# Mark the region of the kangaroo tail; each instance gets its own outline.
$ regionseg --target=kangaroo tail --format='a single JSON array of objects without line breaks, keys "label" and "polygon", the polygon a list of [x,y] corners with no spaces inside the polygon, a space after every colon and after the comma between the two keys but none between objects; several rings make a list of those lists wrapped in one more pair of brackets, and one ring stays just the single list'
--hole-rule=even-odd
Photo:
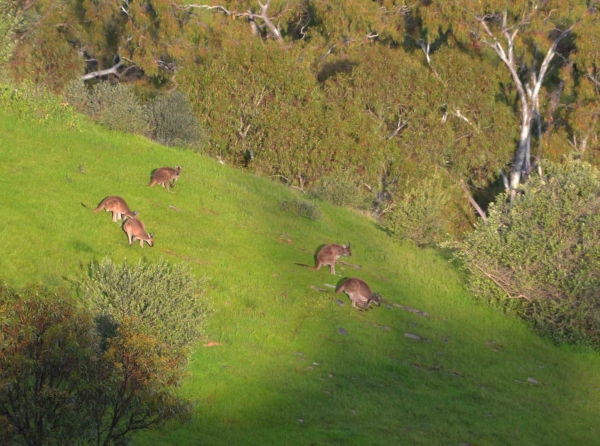
[{"label": "kangaroo tail", "polygon": [[151,187],[156,184],[157,184],[157,183],[154,179],[150,182],[149,187]]},{"label": "kangaroo tail", "polygon": [[316,268],[317,267],[312,267],[308,265],[305,264],[295,263],[296,265],[304,267],[310,269],[315,270]]},{"label": "kangaroo tail", "polygon": [[83,207],[93,211],[96,212],[99,210],[101,209],[99,208],[95,209],[95,210],[88,206],[82,202],[79,203],[83,206]]}]

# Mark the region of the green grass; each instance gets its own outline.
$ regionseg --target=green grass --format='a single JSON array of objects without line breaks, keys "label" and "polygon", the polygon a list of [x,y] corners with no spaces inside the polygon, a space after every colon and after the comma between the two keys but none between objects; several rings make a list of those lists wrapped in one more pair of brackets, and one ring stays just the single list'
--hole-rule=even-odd
[{"label": "green grass", "polygon": [[[373,221],[357,213],[319,202],[323,215],[317,222],[281,210],[280,201],[299,197],[293,191],[190,152],[158,146],[146,140],[83,124],[80,132],[40,127],[0,114],[0,244],[0,276],[14,287],[38,281],[53,286],[64,285],[83,271],[92,259],[157,261],[160,257],[190,264],[198,276],[208,276],[215,313],[190,362],[190,374],[181,391],[197,403],[194,422],[136,434],[135,445],[401,445],[510,445],[600,445],[597,415],[600,411],[600,355],[585,349],[555,345],[532,332],[524,324],[475,301],[466,290],[463,277],[441,252],[392,243]],[[79,203],[93,208],[107,195],[122,195],[155,237],[155,248],[130,246],[122,229],[104,212],[95,214]],[[325,284],[337,284],[345,276],[362,277],[389,302],[424,310],[432,316],[427,319],[392,306],[361,312],[352,309],[346,295],[335,296]],[[338,264],[339,276],[331,276],[326,267],[315,273],[294,263],[312,263],[315,249],[324,243],[352,243],[353,256],[345,261],[363,266],[360,272]],[[171,194],[159,187],[148,188],[152,169],[176,163],[185,167]],[[405,337],[406,331],[431,340],[426,342]],[[312,290],[311,284],[329,291]],[[201,346],[216,341],[220,346]],[[334,297],[346,302],[337,306]],[[527,383],[530,376],[539,383]]]}]

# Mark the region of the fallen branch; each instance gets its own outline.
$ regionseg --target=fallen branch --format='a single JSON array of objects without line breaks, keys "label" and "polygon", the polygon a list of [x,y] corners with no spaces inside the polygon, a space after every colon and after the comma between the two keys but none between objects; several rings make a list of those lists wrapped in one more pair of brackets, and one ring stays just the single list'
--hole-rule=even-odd
[{"label": "fallen branch", "polygon": [[103,76],[112,74],[118,77],[121,77],[117,70],[124,64],[123,59],[119,59],[119,62],[114,65],[110,68],[103,70],[96,71],[88,73],[81,77],[82,80],[88,80]]}]

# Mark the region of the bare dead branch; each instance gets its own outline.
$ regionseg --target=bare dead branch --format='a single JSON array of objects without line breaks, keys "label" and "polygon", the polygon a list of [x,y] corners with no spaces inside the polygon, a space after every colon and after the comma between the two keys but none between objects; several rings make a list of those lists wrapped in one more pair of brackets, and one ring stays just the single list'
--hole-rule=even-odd
[{"label": "bare dead branch", "polygon": [[484,211],[483,210],[474,199],[468,188],[462,179],[461,178],[460,183],[461,187],[467,196],[468,199],[472,206],[473,206],[484,222],[487,222],[487,217]]},{"label": "bare dead branch", "polygon": [[532,302],[530,298],[522,294],[520,294],[516,296],[511,295],[506,289],[500,282],[500,279],[499,279],[488,273],[482,268],[478,265],[474,263],[472,264],[478,269],[486,276],[495,283],[498,287],[504,291],[509,299],[524,299],[530,302]]},{"label": "bare dead branch", "polygon": [[120,77],[118,70],[124,63],[124,59],[120,58],[118,62],[110,68],[104,70],[100,70],[88,73],[82,76],[81,78],[83,81],[93,79],[95,78],[112,74]]}]

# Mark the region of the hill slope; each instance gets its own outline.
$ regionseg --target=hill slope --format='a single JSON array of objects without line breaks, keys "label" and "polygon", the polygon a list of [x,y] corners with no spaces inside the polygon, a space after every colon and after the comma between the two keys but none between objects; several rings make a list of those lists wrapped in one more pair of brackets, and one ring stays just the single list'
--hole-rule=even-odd
[{"label": "hill slope", "polygon": [[[162,147],[145,140],[86,125],[78,132],[38,126],[0,115],[0,247],[0,277],[15,286],[38,280],[54,287],[81,273],[90,260],[109,256],[116,261],[155,261],[161,257],[190,264],[198,276],[208,275],[215,314],[190,363],[190,376],[181,392],[197,401],[196,417],[190,425],[172,424],[161,430],[139,433],[134,444],[226,444],[263,445],[267,444],[424,445],[472,443],[477,445],[522,444],[535,445],[598,444],[597,414],[600,410],[599,354],[569,347],[557,347],[535,335],[521,323],[475,302],[465,290],[462,275],[437,252],[393,244],[374,222],[355,213],[319,202],[324,218],[314,222],[280,210],[280,200],[294,197],[293,191],[189,152]],[[126,235],[104,212],[95,214],[80,204],[93,208],[107,195],[122,195],[155,235],[155,248],[128,247]],[[336,285],[345,275],[362,277],[391,304],[368,312],[355,311],[344,294],[335,296],[327,285]],[[331,276],[326,267],[315,273],[294,263],[312,263],[315,250],[322,244],[352,242],[353,256],[343,261],[363,267],[359,270],[339,264],[339,276]],[[160,187],[147,188],[154,167],[183,164],[182,176],[170,194]],[[423,317],[396,307],[393,303],[426,311],[431,317]],[[406,333],[416,334],[425,340],[406,337]]]}]

